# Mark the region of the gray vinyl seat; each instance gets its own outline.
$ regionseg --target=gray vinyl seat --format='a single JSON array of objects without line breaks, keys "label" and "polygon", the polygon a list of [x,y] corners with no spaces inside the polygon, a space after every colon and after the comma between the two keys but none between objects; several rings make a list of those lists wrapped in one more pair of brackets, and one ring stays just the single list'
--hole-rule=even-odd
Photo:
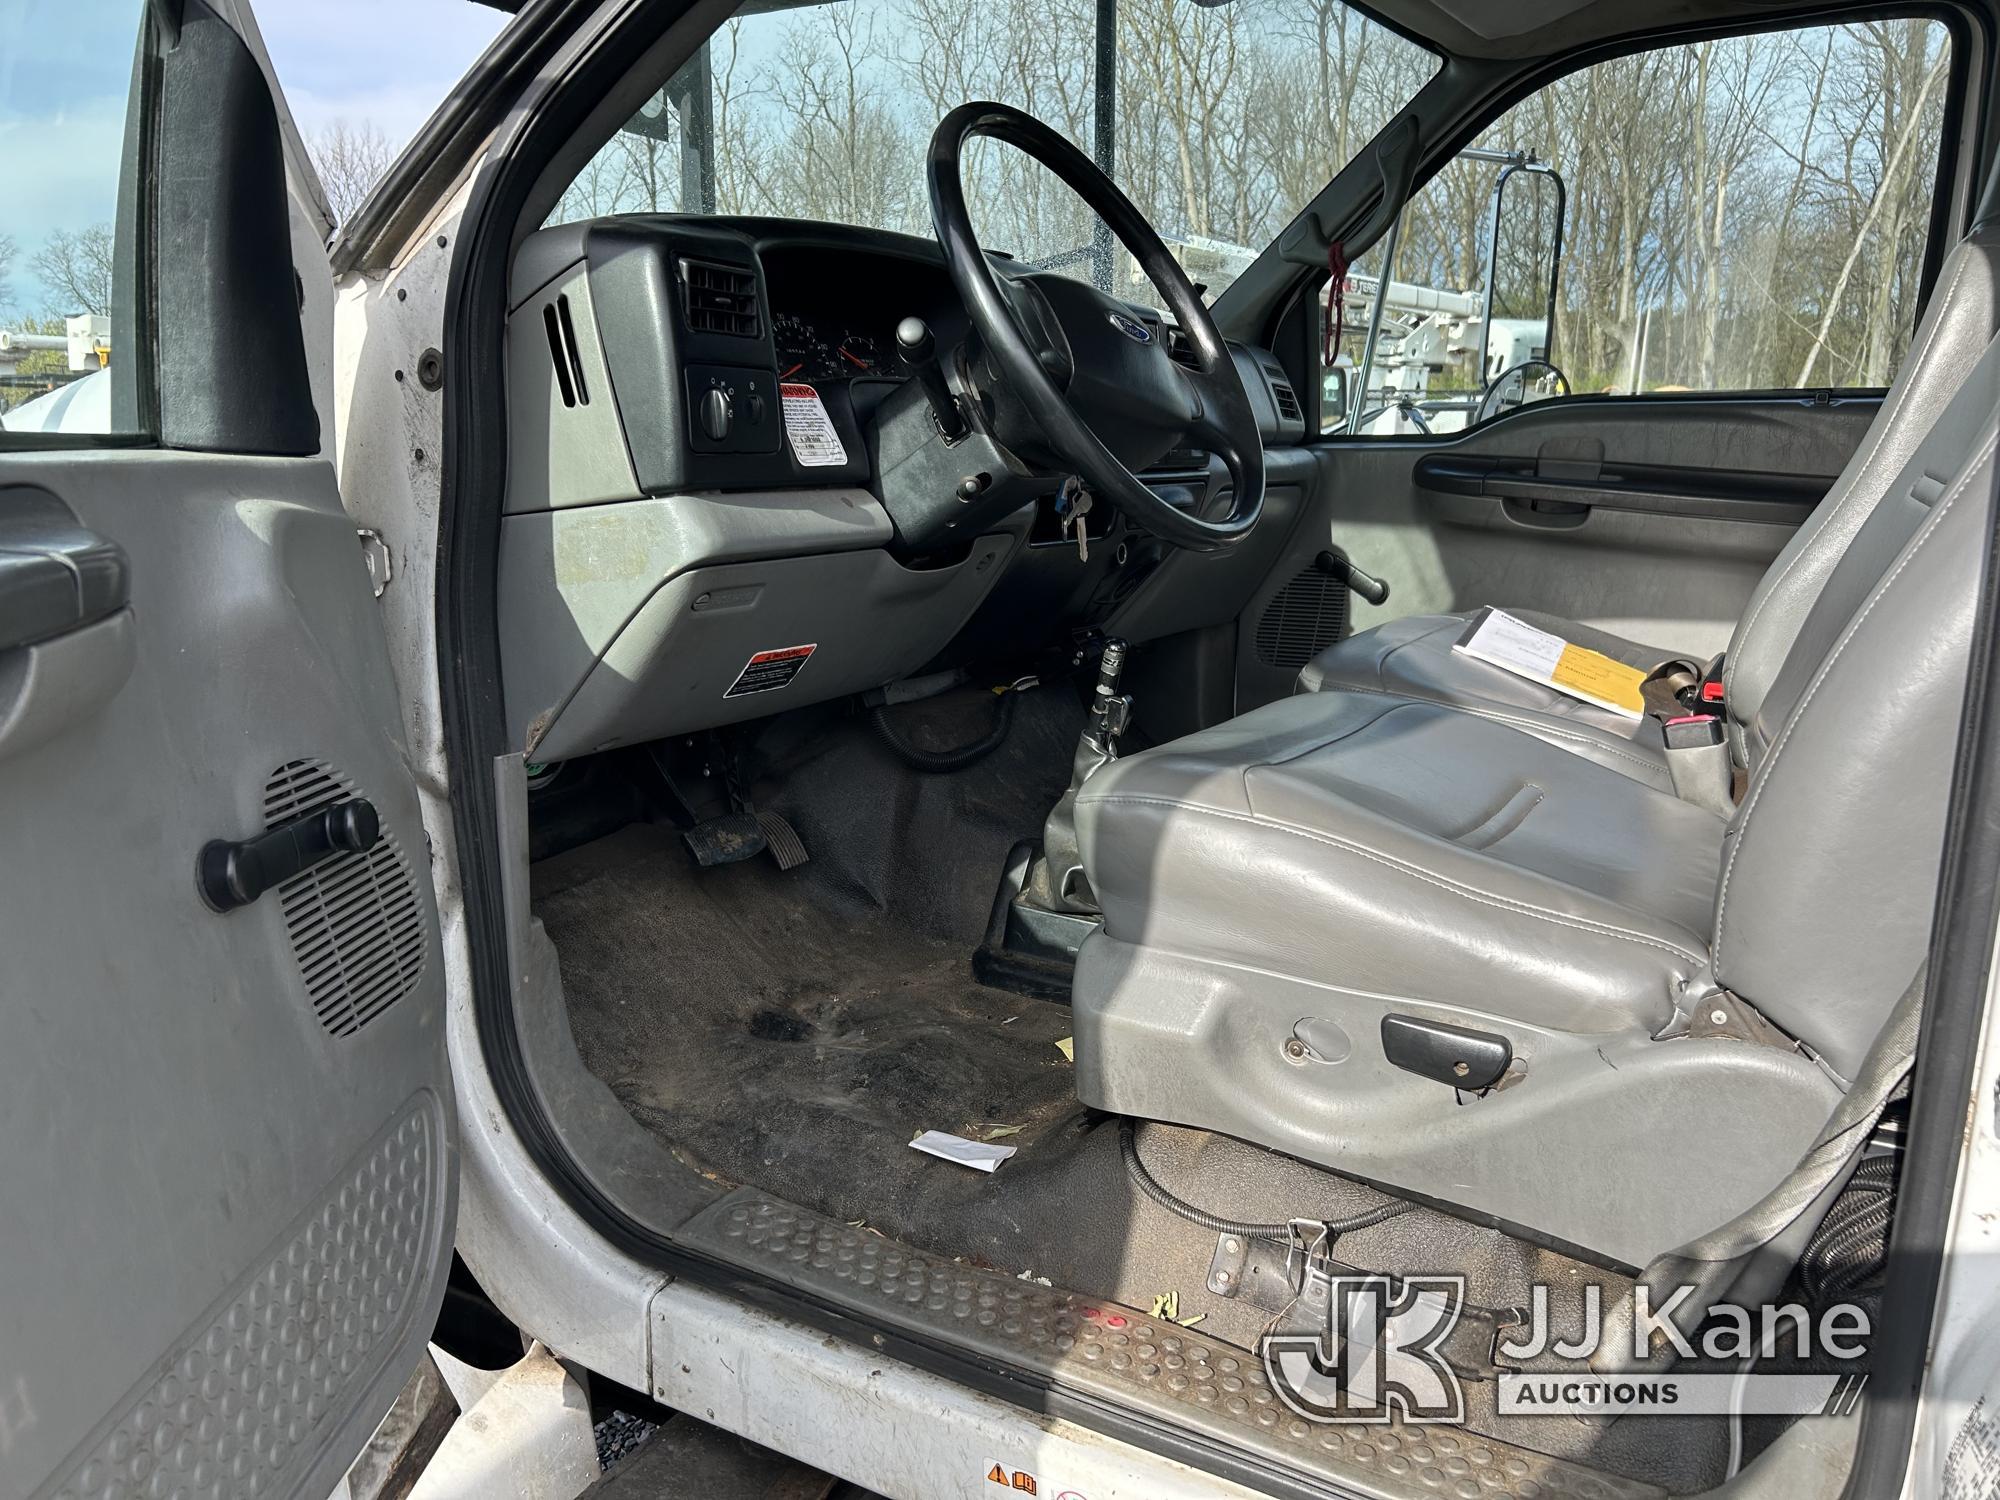
[{"label": "gray vinyl seat", "polygon": [[[1220,1130],[1634,1266],[1730,1219],[1774,1185],[1819,1130],[1920,962],[1927,940],[2000,435],[2000,340],[1983,339],[1946,370],[1917,437],[1875,431],[1869,448],[1903,457],[1859,514],[1824,517],[1821,532],[1848,531],[1839,549],[1793,556],[1790,576],[1766,587],[1801,595],[1755,693],[1737,688],[1751,779],[1729,821],[1515,720],[1389,689],[1321,687],[1103,768],[1075,802],[1082,858],[1104,918],[1080,952],[1073,989],[1078,1095],[1094,1107]],[[1456,1026],[1506,1041],[1515,1063],[1497,1086],[1475,1094],[1390,1061],[1381,1035],[1385,1016]],[[1886,406],[1881,424],[1915,422],[1920,402]]]},{"label": "gray vinyl seat", "polygon": [[[1774,562],[1754,593],[1724,656],[1723,676],[1733,752],[1739,764],[1750,765],[1766,746],[1748,726],[1763,718],[1762,705],[1820,591],[1872,511],[1883,498],[2000,323],[2000,203],[1991,189],[1976,224],[1948,258],[1901,370],[1867,436],[1827,496]],[[1650,716],[1635,723],[1451,650],[1468,616],[1449,614],[1404,617],[1357,634],[1321,652],[1299,674],[1298,691],[1341,689],[1423,698],[1518,727],[1651,786],[1670,788],[1660,724]],[[1573,621],[1516,609],[1509,611],[1549,631],[1648,672],[1685,655],[1666,643],[1640,643]]]}]

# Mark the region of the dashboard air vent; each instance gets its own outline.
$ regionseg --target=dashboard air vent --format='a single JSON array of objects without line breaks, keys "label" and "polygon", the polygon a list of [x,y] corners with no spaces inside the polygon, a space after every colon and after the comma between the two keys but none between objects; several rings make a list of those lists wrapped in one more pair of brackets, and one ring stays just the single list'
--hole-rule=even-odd
[{"label": "dashboard air vent", "polygon": [[1303,412],[1296,394],[1287,379],[1273,373],[1269,378],[1271,391],[1280,419],[1289,425],[1303,422]]},{"label": "dashboard air vent", "polygon": [[759,337],[761,332],[755,272],[745,268],[683,258],[680,262],[684,319],[689,330],[749,338]]},{"label": "dashboard air vent", "polygon": [[[336,1038],[354,1034],[418,985],[427,961],[422,908],[407,860],[394,833],[385,825],[377,842],[367,852],[343,854],[309,868],[277,887],[282,915],[312,1008],[321,1025]],[[359,794],[350,779],[317,759],[287,762],[272,773],[264,789],[263,814],[269,828]]]},{"label": "dashboard air vent", "polygon": [[553,365],[561,399],[566,409],[590,403],[567,294],[563,294],[545,307],[543,315]]},{"label": "dashboard air vent", "polygon": [[1346,632],[1349,608],[1348,590],[1344,581],[1311,565],[1292,578],[1266,605],[1258,621],[1254,644],[1259,660],[1267,666],[1295,671],[1305,666],[1318,653],[1340,640]]},{"label": "dashboard air vent", "polygon": [[1169,356],[1177,363],[1191,369],[1200,369],[1200,361],[1186,334],[1178,326],[1168,326],[1166,330],[1166,339]]}]

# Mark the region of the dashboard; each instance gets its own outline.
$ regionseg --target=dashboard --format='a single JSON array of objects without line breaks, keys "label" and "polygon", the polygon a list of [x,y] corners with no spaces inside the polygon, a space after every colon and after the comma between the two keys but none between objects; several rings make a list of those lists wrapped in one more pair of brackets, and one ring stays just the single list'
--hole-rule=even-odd
[{"label": "dashboard", "polygon": [[[1233,617],[1288,534],[1285,491],[1273,486],[1256,540],[1216,558],[1176,553],[1102,506],[1089,513],[1086,548],[1055,508],[1060,481],[976,431],[956,446],[940,437],[922,389],[900,366],[894,330],[908,316],[925,320],[940,351],[963,347],[971,326],[938,246],[929,240],[824,224],[722,217],[623,216],[543,229],[524,240],[513,265],[507,333],[508,479],[501,524],[499,615],[505,710],[515,742],[536,759],[560,759],[720,726],[880,686],[940,662],[1015,652],[1088,620],[1106,620],[1136,639]],[[1305,437],[1276,359],[1260,349],[1235,352],[1269,452]],[[1156,494],[1182,509],[1226,505],[1227,471],[1210,454],[1178,450],[1145,473]],[[921,490],[947,519],[969,490],[998,500],[946,535],[907,529],[899,498]],[[1168,596],[1144,621],[1131,613],[1147,597]]]},{"label": "dashboard", "polygon": [[955,290],[941,264],[897,255],[886,266],[880,253],[859,249],[774,245],[764,249],[761,258],[772,317],[772,342],[779,380],[839,385],[858,380],[903,381],[910,377],[897,356],[895,328],[905,316],[923,317],[942,343],[962,337],[965,324]]}]

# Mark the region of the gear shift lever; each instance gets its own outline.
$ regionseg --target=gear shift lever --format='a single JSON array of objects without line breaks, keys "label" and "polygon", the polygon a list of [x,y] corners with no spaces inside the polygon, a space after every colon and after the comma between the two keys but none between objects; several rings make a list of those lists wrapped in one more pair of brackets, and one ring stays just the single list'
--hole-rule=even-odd
[{"label": "gear shift lever", "polygon": [[1105,643],[1088,719],[1074,755],[1070,785],[1048,816],[1044,828],[1041,858],[1031,872],[1023,896],[1029,903],[1051,911],[1096,914],[1099,909],[1082,868],[1075,827],[1074,803],[1088,777],[1117,757],[1117,743],[1130,724],[1133,698],[1117,691],[1128,648],[1125,641],[1113,637]]},{"label": "gear shift lever", "polygon": [[921,318],[907,317],[899,322],[895,331],[899,361],[910,371],[925,392],[941,435],[949,442],[956,442],[965,435],[968,426],[946,379],[931,330]]}]

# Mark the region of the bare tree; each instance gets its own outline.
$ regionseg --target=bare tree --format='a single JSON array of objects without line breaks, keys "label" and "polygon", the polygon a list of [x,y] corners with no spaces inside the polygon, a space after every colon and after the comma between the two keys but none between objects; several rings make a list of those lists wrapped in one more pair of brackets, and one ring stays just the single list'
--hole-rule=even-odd
[{"label": "bare tree", "polygon": [[49,311],[60,317],[79,313],[108,314],[111,308],[114,260],[114,232],[109,224],[97,224],[78,232],[55,230],[31,259],[29,264],[51,294]]},{"label": "bare tree", "polygon": [[395,151],[377,126],[367,119],[354,126],[344,119],[336,119],[307,136],[307,145],[336,221],[343,224],[364,201],[395,158]]},{"label": "bare tree", "polygon": [[[1870,196],[1825,303],[1825,310],[1793,384],[1803,386],[1809,382],[1818,356],[1827,343],[1828,336],[1858,262],[1885,207],[1900,197],[1907,172],[1911,170],[1911,148],[1921,132],[1931,91],[1945,76],[1947,59],[1941,56],[1924,74],[1883,169],[1874,193]],[[1876,274],[1886,275],[1889,268],[1879,267]]]},{"label": "bare tree", "polygon": [[0,312],[4,312],[10,304],[11,288],[7,279],[17,252],[15,243],[10,236],[0,234]]},{"label": "bare tree", "polygon": [[[1552,162],[1569,185],[1558,316],[1560,361],[1578,389],[1774,387],[1812,378],[1864,386],[1886,382],[1906,345],[1919,300],[1949,34],[1936,20],[1900,18],[1702,41],[1604,60],[1554,81],[1494,123],[1475,144]],[[969,98],[997,98],[1028,110],[1086,149],[1095,148],[1096,6],[1089,0],[850,0],[850,4],[783,7],[729,22],[708,47],[708,140],[687,138],[671,85],[570,184],[557,220],[680,208],[688,153],[705,153],[721,211],[837,219],[921,233],[929,226],[923,183],[924,142],[940,116]],[[1116,179],[1181,252],[1189,268],[1218,292],[1244,257],[1261,247],[1433,77],[1437,63],[1340,0],[1247,0],[1219,9],[1190,0],[1125,0],[1118,9]],[[976,140],[960,164],[980,239],[1025,261],[1090,274],[1091,216],[1061,182],[1011,146]],[[1450,162],[1406,207],[1395,279],[1473,293],[1485,284],[1495,163]],[[1510,206],[1496,314],[1533,318],[1546,291],[1550,224],[1516,222]],[[1451,349],[1477,380],[1481,350]]]}]

